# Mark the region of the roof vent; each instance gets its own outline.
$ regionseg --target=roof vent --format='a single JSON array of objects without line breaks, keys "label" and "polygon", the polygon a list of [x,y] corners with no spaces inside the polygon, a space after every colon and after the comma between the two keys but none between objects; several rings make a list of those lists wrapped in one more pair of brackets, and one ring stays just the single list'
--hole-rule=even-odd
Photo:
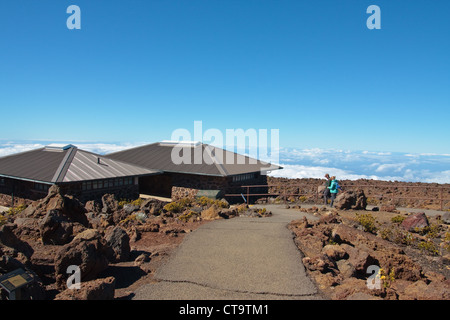
[{"label": "roof vent", "polygon": [[52,151],[61,152],[70,148],[74,147],[76,147],[71,144],[57,144],[53,143],[55,144],[50,144],[46,146],[45,146],[44,150],[47,151]]},{"label": "roof vent", "polygon": [[177,141],[165,140],[159,143],[160,146],[176,146],[191,147],[195,147],[201,145],[201,142],[199,141]]}]

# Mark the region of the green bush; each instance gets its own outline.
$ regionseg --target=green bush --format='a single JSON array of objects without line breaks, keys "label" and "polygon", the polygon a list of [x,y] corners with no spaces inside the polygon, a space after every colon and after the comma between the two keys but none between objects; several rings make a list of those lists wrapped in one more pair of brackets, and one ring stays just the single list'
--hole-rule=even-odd
[{"label": "green bush", "polygon": [[134,200],[125,199],[121,199],[118,203],[119,208],[123,208],[125,205],[129,204],[133,205],[138,206],[140,207],[144,200],[145,199],[139,198]]},{"label": "green bush", "polygon": [[396,215],[398,216],[395,216],[391,218],[391,222],[400,224],[401,223],[406,219],[406,217],[401,215]]},{"label": "green bush", "polygon": [[216,200],[203,196],[197,199],[196,198],[196,203],[200,205],[201,206],[210,206],[215,205],[219,208],[228,208],[229,206],[229,205],[226,201],[220,200]]},{"label": "green bush", "polygon": [[0,214],[0,226],[1,226],[7,222],[7,219],[4,215]]},{"label": "green bush", "polygon": [[376,221],[374,217],[369,213],[367,214],[356,214],[358,223],[365,229],[363,230],[367,232],[374,233],[375,234],[378,229],[377,229],[376,225]]},{"label": "green bush", "polygon": [[137,219],[136,214],[132,214],[130,215],[129,215],[124,219],[119,222],[119,224],[125,224],[129,222],[130,221],[136,221]]},{"label": "green bush", "polygon": [[214,200],[211,199],[207,197],[203,196],[197,199],[196,200],[197,203],[202,206],[206,206],[211,205]]},{"label": "green bush", "polygon": [[182,206],[184,207],[188,207],[192,205],[193,199],[188,197],[183,197],[185,198],[182,198],[176,201],[178,203]]},{"label": "green bush", "polygon": [[129,200],[123,199],[121,199],[118,203],[119,208],[123,208],[125,205],[129,203]]},{"label": "green bush", "polygon": [[174,202],[169,203],[164,206],[164,210],[174,213],[178,213],[182,212],[184,208],[183,204],[176,201]]},{"label": "green bush", "polygon": [[190,218],[198,216],[201,213],[196,212],[192,210],[189,210],[189,211],[179,216],[178,219],[182,221],[187,222]]},{"label": "green bush", "polygon": [[137,199],[132,201],[131,204],[137,206],[139,206],[140,207],[144,200],[145,199],[139,198]]},{"label": "green bush", "polygon": [[428,253],[432,255],[438,255],[439,253],[438,247],[431,241],[422,241],[418,244],[418,248],[422,251]]},{"label": "green bush", "polygon": [[10,216],[14,216],[20,213],[24,210],[25,210],[27,206],[25,205],[18,205],[20,206],[9,208],[8,211],[7,210],[6,215]]},{"label": "green bush", "polygon": [[415,228],[415,230],[413,230],[421,235],[425,235],[427,238],[432,239],[438,237],[440,230],[441,229],[439,225],[435,224],[421,228]]},{"label": "green bush", "polygon": [[444,249],[448,252],[450,253],[450,232],[446,232],[444,238],[443,236],[442,243],[443,249]]},{"label": "green bush", "polygon": [[416,238],[409,232],[403,231],[401,230],[397,230],[396,234],[395,232],[394,242],[399,244],[408,245],[412,245],[415,241],[416,243]]},{"label": "green bush", "polygon": [[18,214],[25,210],[27,206],[25,205],[18,205],[20,206],[10,208],[5,212],[2,213],[4,214],[0,214],[0,226],[5,224],[8,220],[8,217],[13,217]]}]

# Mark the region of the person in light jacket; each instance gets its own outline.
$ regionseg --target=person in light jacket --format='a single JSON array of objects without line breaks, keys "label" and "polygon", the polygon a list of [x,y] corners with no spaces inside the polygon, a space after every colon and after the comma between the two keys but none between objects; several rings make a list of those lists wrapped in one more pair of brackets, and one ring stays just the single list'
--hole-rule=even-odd
[{"label": "person in light jacket", "polygon": [[332,176],[330,185],[328,188],[330,191],[331,196],[331,200],[330,207],[333,207],[334,201],[340,189],[342,190],[338,183],[335,176]]}]

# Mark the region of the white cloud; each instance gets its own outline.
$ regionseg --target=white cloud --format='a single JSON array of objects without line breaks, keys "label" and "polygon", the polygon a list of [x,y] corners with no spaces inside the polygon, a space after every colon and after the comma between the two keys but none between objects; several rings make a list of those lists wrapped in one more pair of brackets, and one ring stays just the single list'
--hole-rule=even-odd
[{"label": "white cloud", "polygon": [[[380,180],[380,177],[373,175],[356,174],[342,169],[330,167],[311,166],[297,165],[282,165],[284,169],[272,171],[273,172],[269,175],[274,177],[297,178],[318,178],[322,179],[326,173],[336,177],[341,180],[346,180],[369,179]],[[391,180],[397,177],[382,177]]]},{"label": "white cloud", "polygon": [[87,144],[76,144],[77,148],[100,154],[106,154],[114,152],[116,152],[135,147],[145,144],[146,143],[138,144],[115,144],[109,143],[111,144],[105,143],[89,143]]},{"label": "white cloud", "polygon": [[389,152],[380,152],[366,151],[362,151],[362,154],[375,155],[379,155],[381,156],[386,155],[390,155],[393,153]]},{"label": "white cloud", "polygon": [[23,152],[27,151],[44,147],[44,145],[42,144],[34,143],[36,144],[31,143],[27,144],[19,144],[7,143],[5,144],[0,144],[0,157],[6,156],[12,154]]},{"label": "white cloud", "polygon": [[[129,143],[120,144],[108,143],[86,143],[68,142],[68,144],[72,144],[76,146],[81,149],[95,153],[101,154],[105,154],[120,151],[126,149],[136,147],[146,143],[137,143],[133,144]],[[22,152],[29,151],[35,149],[42,148],[51,143],[0,143],[0,157]]]},{"label": "white cloud", "polygon": [[280,170],[274,170],[268,176],[290,178],[294,179],[299,178],[317,178],[322,179],[326,173],[336,176],[338,180],[347,180],[368,179],[390,181],[407,181],[414,182],[437,183],[445,184],[446,183],[450,183],[450,170],[432,172],[429,170],[418,170],[406,169],[398,175],[386,175],[364,174],[338,168],[317,166],[296,165],[288,164],[280,164],[284,168]]},{"label": "white cloud", "polygon": [[395,172],[401,172],[406,166],[407,165],[403,163],[400,163],[396,164],[383,164],[379,165],[375,171],[378,172],[384,172],[393,170]]}]

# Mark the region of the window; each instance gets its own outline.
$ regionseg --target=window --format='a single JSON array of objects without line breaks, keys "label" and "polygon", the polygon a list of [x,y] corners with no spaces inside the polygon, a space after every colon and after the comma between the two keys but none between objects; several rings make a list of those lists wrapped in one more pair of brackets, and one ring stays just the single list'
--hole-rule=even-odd
[{"label": "window", "polygon": [[114,188],[114,187],[119,188],[123,186],[132,185],[134,184],[134,177],[126,177],[124,178],[107,179],[101,180],[86,181],[82,182],[82,191],[85,191],[101,189]]},{"label": "window", "polygon": [[34,189],[38,191],[44,192],[48,192],[50,186],[46,184],[39,183],[35,183],[34,185]]},{"label": "window", "polygon": [[240,182],[242,181],[254,179],[256,177],[255,173],[248,173],[246,174],[242,174],[233,176],[232,180],[234,181],[232,182]]},{"label": "window", "polygon": [[127,177],[125,178],[124,179],[124,185],[129,185],[133,184],[133,178],[131,177]]},{"label": "window", "polygon": [[5,179],[4,178],[0,178],[0,186],[4,186],[5,184]]}]

